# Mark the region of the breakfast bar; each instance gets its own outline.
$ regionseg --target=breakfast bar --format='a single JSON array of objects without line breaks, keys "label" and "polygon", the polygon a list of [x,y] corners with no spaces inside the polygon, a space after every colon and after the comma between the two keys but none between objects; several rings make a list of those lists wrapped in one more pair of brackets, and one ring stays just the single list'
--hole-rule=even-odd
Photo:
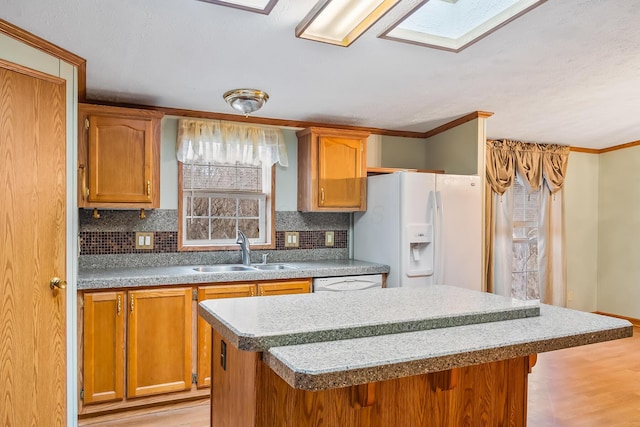
[{"label": "breakfast bar", "polygon": [[631,324],[624,320],[446,286],[431,286],[420,288],[396,288],[357,292],[277,296],[259,299],[208,300],[199,304],[199,313],[213,328],[212,349],[211,425],[219,427],[390,426],[526,425],[527,395],[527,376],[535,364],[537,353],[627,337],[633,334]]}]

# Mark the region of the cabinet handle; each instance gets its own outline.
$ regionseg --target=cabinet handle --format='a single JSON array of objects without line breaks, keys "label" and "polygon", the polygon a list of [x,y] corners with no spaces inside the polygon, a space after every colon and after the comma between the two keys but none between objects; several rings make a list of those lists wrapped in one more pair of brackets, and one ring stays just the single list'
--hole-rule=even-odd
[{"label": "cabinet handle", "polygon": [[151,197],[151,187],[149,179],[147,182],[147,198],[150,199]]},{"label": "cabinet handle", "polygon": [[321,203],[323,204],[325,200],[325,195],[324,188],[321,188],[321,195],[320,193],[321,199]]},{"label": "cabinet handle", "polygon": [[134,296],[132,295],[129,297],[131,298],[130,305],[130,312],[133,313],[134,309]]},{"label": "cabinet handle", "polygon": [[121,304],[121,295],[118,295],[117,298],[117,315],[120,315],[122,307]]},{"label": "cabinet handle", "polygon": [[89,195],[89,190],[86,184],[86,170],[85,165],[79,165],[79,167],[81,171],[81,187],[82,201],[86,201]]}]

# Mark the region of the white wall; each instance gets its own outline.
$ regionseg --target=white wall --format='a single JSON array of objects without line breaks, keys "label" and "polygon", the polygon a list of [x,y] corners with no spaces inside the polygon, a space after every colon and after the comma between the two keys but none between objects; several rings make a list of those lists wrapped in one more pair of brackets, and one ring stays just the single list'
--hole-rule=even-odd
[{"label": "white wall", "polygon": [[598,193],[599,155],[574,152],[570,152],[567,173],[564,189],[566,246],[567,260],[567,307],[589,312],[597,310],[598,266]]},{"label": "white wall", "polygon": [[636,318],[640,318],[640,146],[600,154],[599,175],[598,226],[598,279],[597,306],[599,311]]},{"label": "white wall", "polygon": [[[162,119],[161,126],[161,160],[160,205],[160,209],[177,209],[178,187],[178,164],[176,156],[176,149],[178,117],[167,116]],[[276,211],[297,211],[297,138],[294,130],[288,129],[283,129],[289,164],[286,168],[279,165],[276,166]]]}]

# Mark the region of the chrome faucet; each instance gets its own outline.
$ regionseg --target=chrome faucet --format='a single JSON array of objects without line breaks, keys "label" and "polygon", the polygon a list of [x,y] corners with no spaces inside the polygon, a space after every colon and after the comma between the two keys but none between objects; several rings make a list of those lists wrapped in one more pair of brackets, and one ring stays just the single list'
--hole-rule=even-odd
[{"label": "chrome faucet", "polygon": [[244,265],[251,265],[250,252],[250,245],[248,240],[246,236],[242,231],[238,230],[236,243],[240,245],[241,249],[242,263]]}]

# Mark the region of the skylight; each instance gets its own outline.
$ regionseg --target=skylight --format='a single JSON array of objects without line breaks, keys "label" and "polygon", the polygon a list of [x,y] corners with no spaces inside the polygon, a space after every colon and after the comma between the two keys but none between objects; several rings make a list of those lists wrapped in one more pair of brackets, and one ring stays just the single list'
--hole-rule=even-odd
[{"label": "skylight", "polygon": [[277,0],[209,0],[199,0],[205,2],[227,6],[249,11],[261,13],[265,14],[269,14],[271,10],[276,4]]},{"label": "skylight", "polygon": [[426,0],[381,35],[384,38],[458,52],[486,35],[541,4],[547,0]]}]

